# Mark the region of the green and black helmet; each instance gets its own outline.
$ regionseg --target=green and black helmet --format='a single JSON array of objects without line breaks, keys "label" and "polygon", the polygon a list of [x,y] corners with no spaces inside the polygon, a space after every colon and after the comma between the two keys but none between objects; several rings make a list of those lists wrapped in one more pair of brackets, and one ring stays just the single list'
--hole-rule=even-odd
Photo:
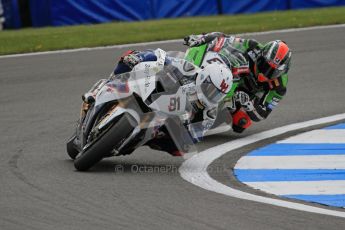
[{"label": "green and black helmet", "polygon": [[286,43],[280,40],[278,40],[269,42],[263,47],[261,55],[257,59],[255,67],[255,71],[259,81],[263,82],[275,79],[283,74],[288,72],[290,64],[292,52],[289,48]]}]

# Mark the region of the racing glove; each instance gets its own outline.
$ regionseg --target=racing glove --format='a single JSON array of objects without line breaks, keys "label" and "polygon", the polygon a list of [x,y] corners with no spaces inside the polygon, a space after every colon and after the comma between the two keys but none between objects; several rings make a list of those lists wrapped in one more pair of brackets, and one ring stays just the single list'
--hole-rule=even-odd
[{"label": "racing glove", "polygon": [[141,60],[139,56],[134,53],[129,53],[131,54],[126,55],[121,58],[122,63],[123,63],[129,67],[129,68],[133,69],[135,65],[136,65],[141,62]]},{"label": "racing glove", "polygon": [[246,93],[242,91],[237,91],[235,95],[235,100],[239,103],[241,104],[242,108],[244,108],[245,111],[250,112],[254,110],[254,106],[252,101],[250,99],[249,95]]},{"label": "racing glove", "polygon": [[204,44],[205,42],[205,36],[203,35],[189,35],[184,38],[184,45],[186,45],[192,47],[198,46]]}]

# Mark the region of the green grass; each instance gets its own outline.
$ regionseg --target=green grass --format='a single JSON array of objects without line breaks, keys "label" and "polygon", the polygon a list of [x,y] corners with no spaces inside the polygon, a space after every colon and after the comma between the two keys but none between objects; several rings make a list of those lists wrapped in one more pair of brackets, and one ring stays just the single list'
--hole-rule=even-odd
[{"label": "green grass", "polygon": [[61,27],[50,27],[38,29],[25,29],[4,31],[0,32],[0,55],[8,54],[43,51],[86,47],[105,46],[110,45],[171,39],[182,38],[187,35],[192,34],[198,34],[203,32],[220,31],[231,34],[246,32],[250,32],[271,30],[287,28],[295,28],[320,25],[337,24],[341,24],[345,23],[345,7],[339,7],[335,8],[326,8],[309,10],[287,11],[279,11],[267,13],[240,15],[183,18],[152,21],[136,22],[117,22],[104,24]]}]

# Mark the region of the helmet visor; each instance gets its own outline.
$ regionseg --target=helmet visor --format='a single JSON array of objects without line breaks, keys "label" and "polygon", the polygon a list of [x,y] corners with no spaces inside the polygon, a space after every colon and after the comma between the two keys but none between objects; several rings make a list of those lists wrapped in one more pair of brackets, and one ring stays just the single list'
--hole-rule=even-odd
[{"label": "helmet visor", "polygon": [[274,64],[270,64],[264,57],[260,57],[257,62],[257,66],[259,73],[261,73],[266,77],[270,79],[272,79],[276,78],[280,76],[285,72],[286,72],[286,64],[281,65],[277,67],[276,68]]},{"label": "helmet visor", "polygon": [[208,77],[201,85],[201,90],[203,94],[208,101],[213,104],[218,104],[226,95],[226,94],[222,92],[214,85],[210,79],[210,77]]}]

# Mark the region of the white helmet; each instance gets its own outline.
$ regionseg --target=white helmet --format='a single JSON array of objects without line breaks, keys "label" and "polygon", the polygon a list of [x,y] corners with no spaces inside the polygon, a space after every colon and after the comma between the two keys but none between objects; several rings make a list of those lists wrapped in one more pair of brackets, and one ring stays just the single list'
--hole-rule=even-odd
[{"label": "white helmet", "polygon": [[196,79],[196,90],[199,101],[207,108],[212,108],[217,107],[219,102],[225,97],[227,93],[231,90],[233,81],[233,76],[231,71],[228,67],[223,64],[217,63],[213,63],[208,65],[207,65],[201,70]]}]

